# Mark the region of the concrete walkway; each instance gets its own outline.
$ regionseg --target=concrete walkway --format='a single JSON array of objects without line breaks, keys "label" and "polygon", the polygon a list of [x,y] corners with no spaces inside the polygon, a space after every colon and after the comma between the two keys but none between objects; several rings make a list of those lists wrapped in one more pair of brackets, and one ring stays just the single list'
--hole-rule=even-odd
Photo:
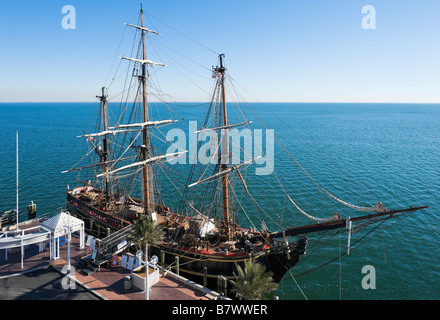
[{"label": "concrete walkway", "polygon": [[62,286],[62,280],[64,276],[50,267],[44,267],[33,271],[28,272],[24,274],[8,277],[0,278],[0,300],[98,300],[101,299],[80,285],[76,285],[75,289],[64,290]]},{"label": "concrete walkway", "polygon": [[[119,266],[110,266],[103,266],[100,270],[91,275],[87,275],[80,270],[75,270],[74,276],[76,281],[98,297],[102,299],[115,300],[145,300],[145,292],[133,287],[128,293],[124,288],[124,278],[130,274],[130,271]],[[46,268],[50,265],[52,268],[61,272],[63,267],[67,266],[67,240],[60,250],[60,259],[53,261],[49,260],[49,250],[47,249],[42,253],[38,253],[38,245],[30,245],[25,251],[25,256],[23,262],[23,268],[21,268],[20,251],[13,253],[8,253],[8,259],[5,261],[5,250],[0,250],[0,280],[8,278],[12,276]],[[204,292],[175,279],[161,276],[159,282],[152,286],[150,292],[150,300],[210,300],[210,295]],[[71,254],[71,264],[74,268],[81,256],[85,254],[85,249],[79,249],[79,236],[72,235]],[[28,287],[28,293],[21,291],[27,288],[20,288],[20,296],[23,297],[32,297],[31,291],[35,290],[35,288]],[[59,273],[59,277],[54,277],[60,281],[64,278],[64,275]],[[55,287],[61,290],[66,290],[59,286],[52,286],[52,291]],[[45,288],[43,284],[38,284],[41,290]],[[82,299],[83,295],[78,295],[75,299]],[[6,293],[5,297],[14,297],[11,291],[11,296]],[[31,279],[33,274],[29,273],[27,279]],[[24,285],[20,280],[17,285]],[[38,272],[33,275],[39,277]]]}]

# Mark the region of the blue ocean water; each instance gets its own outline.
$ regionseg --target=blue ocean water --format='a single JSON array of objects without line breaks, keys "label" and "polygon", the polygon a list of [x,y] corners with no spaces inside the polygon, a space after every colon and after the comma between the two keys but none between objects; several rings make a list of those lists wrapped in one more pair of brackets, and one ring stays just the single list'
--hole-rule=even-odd
[{"label": "blue ocean water", "polygon": [[[440,299],[439,216],[440,198],[440,105],[429,104],[267,103],[263,106],[250,104],[255,112],[246,114],[258,129],[255,113],[263,119],[268,128],[272,128],[277,139],[289,150],[290,156],[285,154],[279,146],[275,147],[274,169],[286,190],[305,211],[317,217],[325,217],[337,210],[343,217],[356,216],[356,212],[337,204],[317,192],[312,181],[304,174],[303,169],[322,187],[348,202],[358,205],[369,206],[381,201],[387,208],[396,209],[411,206],[429,205],[429,209],[422,210],[403,219],[392,219],[368,234],[372,226],[352,235],[353,248],[349,255],[337,257],[347,250],[347,233],[310,237],[307,253],[280,284],[276,294],[282,299]],[[64,207],[66,185],[75,186],[75,175],[60,172],[72,167],[84,154],[84,140],[76,138],[89,128],[93,128],[93,120],[97,107],[97,103],[0,103],[0,110],[0,212],[15,208],[15,133],[19,130],[20,208],[24,213],[20,219],[26,219],[27,205],[33,200],[37,205],[37,214],[55,213]],[[249,190],[259,196],[260,205],[273,212],[275,218],[266,220],[270,230],[274,230],[281,219],[290,227],[313,223],[289,206],[283,193],[265,176],[251,176],[252,169],[245,176]],[[179,126],[190,120],[202,121],[204,112],[187,106],[179,106],[177,111],[181,117]],[[375,289],[363,289],[362,281],[366,274],[361,272],[364,266],[375,267]],[[179,203],[177,192],[163,194],[168,205],[177,207]],[[188,168],[172,167],[181,174],[176,178],[184,185]],[[297,166],[292,157],[301,164],[303,170]],[[162,187],[169,188],[164,181]]]}]

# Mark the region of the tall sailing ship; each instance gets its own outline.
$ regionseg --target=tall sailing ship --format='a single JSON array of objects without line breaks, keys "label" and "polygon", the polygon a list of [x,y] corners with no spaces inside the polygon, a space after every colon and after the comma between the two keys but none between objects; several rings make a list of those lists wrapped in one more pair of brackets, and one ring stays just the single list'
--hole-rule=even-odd
[{"label": "tall sailing ship", "polygon": [[[159,256],[164,266],[175,267],[178,256],[180,272],[190,278],[215,280],[220,274],[226,278],[234,278],[235,267],[251,259],[258,261],[273,273],[274,281],[279,282],[306,252],[308,234],[346,228],[350,236],[356,225],[365,225],[381,222],[399,215],[412,213],[428,206],[390,210],[380,203],[369,207],[356,206],[342,200],[320,186],[319,191],[335,201],[352,209],[368,213],[357,217],[345,218],[334,212],[327,218],[316,218],[299,207],[286,190],[280,186],[291,208],[313,220],[310,224],[293,227],[283,225],[277,230],[269,230],[264,217],[251,221],[254,216],[250,211],[263,210],[245,181],[250,177],[241,173],[257,161],[257,157],[240,162],[231,162],[229,136],[234,129],[251,126],[251,122],[242,113],[230,120],[227,99],[228,75],[223,55],[218,55],[217,67],[213,67],[214,88],[203,125],[196,131],[199,135],[196,155],[204,154],[204,161],[193,161],[184,188],[161,190],[162,183],[158,180],[158,172],[167,176],[165,167],[169,161],[189,156],[187,150],[177,150],[171,153],[161,152],[156,142],[162,140],[157,138],[163,127],[175,124],[176,120],[154,117],[147,97],[154,86],[150,82],[152,70],[165,65],[147,59],[146,49],[147,35],[158,36],[158,32],[145,28],[143,11],[141,7],[138,25],[125,24],[138,34],[135,57],[122,57],[130,70],[128,83],[123,92],[134,91],[133,95],[124,94],[115,122],[111,125],[109,116],[111,108],[105,87],[98,97],[100,102],[96,133],[84,133],[81,137],[86,139],[89,149],[83,159],[90,159],[88,164],[66,170],[79,172],[80,186],[67,191],[67,208],[71,213],[85,221],[87,231],[100,239],[130,227],[132,222],[144,215],[149,216],[166,231],[166,236],[160,244],[152,246],[150,253]],[[172,212],[164,201],[163,192],[177,194],[181,199],[178,211]],[[250,208],[243,208],[243,196],[247,196],[253,204]],[[203,142],[208,135],[214,145],[210,145],[209,152]],[[275,184],[281,184],[280,179],[276,177]],[[180,169],[177,164],[171,171]]]}]

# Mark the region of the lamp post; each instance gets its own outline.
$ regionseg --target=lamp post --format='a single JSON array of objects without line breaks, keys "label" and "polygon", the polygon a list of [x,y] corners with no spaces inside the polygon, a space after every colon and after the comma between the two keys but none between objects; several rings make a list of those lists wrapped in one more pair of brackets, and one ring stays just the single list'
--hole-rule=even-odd
[{"label": "lamp post", "polygon": [[71,267],[71,258],[70,254],[71,238],[71,228],[69,225],[68,230],[68,239],[67,237],[68,243],[68,258],[67,256],[68,262],[68,273],[70,273]]},{"label": "lamp post", "polygon": [[145,266],[145,274],[146,272],[145,279],[145,286],[146,296],[146,300],[149,300],[149,281],[148,276],[149,276],[148,272],[148,268],[149,266],[154,268],[155,269],[158,261],[158,257],[154,255],[151,258],[149,262],[148,259],[148,246],[146,246],[146,258],[147,262],[142,260],[142,255],[143,253],[141,249],[136,252],[136,256],[141,264]]},{"label": "lamp post", "polygon": [[70,275],[71,265],[71,254],[70,250],[71,244],[71,239],[72,225],[72,221],[71,216],[69,211],[68,216],[68,224],[67,229],[68,233],[67,237],[68,243],[68,256],[67,258],[68,262],[68,266],[67,271]]}]

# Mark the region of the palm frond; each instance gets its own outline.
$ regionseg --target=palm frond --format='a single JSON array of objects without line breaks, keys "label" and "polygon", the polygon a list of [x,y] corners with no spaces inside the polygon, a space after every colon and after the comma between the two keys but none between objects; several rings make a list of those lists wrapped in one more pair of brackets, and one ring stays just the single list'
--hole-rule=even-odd
[{"label": "palm frond", "polygon": [[246,300],[259,300],[264,298],[268,294],[278,288],[277,284],[272,282],[272,272],[265,272],[265,267],[261,264],[257,262],[252,260],[247,260],[244,265],[244,269],[240,266],[236,264],[237,274],[233,273],[237,277],[237,281],[231,281],[237,290],[237,295],[242,298]]}]

